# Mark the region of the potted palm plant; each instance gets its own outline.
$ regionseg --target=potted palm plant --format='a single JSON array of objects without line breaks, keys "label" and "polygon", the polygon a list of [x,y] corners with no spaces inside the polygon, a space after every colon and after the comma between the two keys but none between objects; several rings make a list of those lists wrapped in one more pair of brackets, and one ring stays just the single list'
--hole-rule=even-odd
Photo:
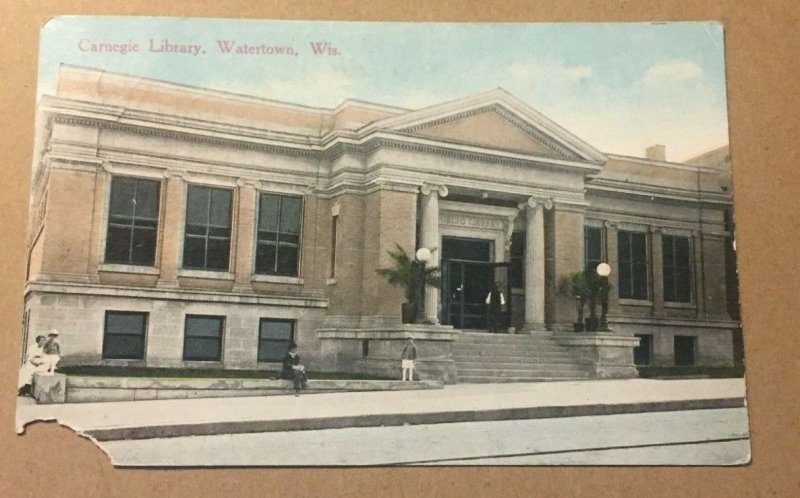
[{"label": "potted palm plant", "polygon": [[559,279],[557,289],[559,294],[574,299],[576,309],[577,319],[573,326],[575,332],[582,332],[584,329],[584,308],[587,298],[587,291],[588,289],[586,276],[584,272],[575,272],[563,276]]},{"label": "potted palm plant", "polygon": [[436,288],[440,287],[441,283],[440,270],[435,267],[429,267],[423,262],[410,257],[406,251],[397,244],[395,249],[387,251],[392,259],[393,266],[389,268],[380,268],[375,271],[387,280],[391,285],[403,287],[405,295],[405,301],[401,307],[402,323],[413,323],[416,319],[418,312],[421,308],[423,290],[426,285]]},{"label": "potted palm plant", "polygon": [[[604,304],[604,292],[607,297],[607,283],[594,272],[587,270],[572,273],[561,277],[558,284],[558,294],[574,298],[578,320],[573,324],[575,332],[589,331],[594,332],[599,329],[600,321],[596,313],[598,299]],[[589,307],[589,317],[584,319],[584,306]]]}]

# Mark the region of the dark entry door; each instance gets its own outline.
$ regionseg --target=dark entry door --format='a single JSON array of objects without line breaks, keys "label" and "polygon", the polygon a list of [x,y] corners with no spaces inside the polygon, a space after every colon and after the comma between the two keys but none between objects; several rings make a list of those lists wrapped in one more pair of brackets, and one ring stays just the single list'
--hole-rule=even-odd
[{"label": "dark entry door", "polygon": [[498,283],[505,300],[505,304],[501,316],[501,328],[506,329],[510,326],[511,307],[510,298],[509,263],[488,263],[452,259],[443,261],[443,322],[459,329],[473,329],[486,330],[488,326],[488,314],[486,298],[491,289],[494,282]]}]

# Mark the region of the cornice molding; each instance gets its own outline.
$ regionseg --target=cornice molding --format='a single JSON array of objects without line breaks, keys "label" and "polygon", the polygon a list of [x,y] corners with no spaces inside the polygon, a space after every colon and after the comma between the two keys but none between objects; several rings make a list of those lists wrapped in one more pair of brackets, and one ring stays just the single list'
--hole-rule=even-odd
[{"label": "cornice molding", "polygon": [[319,157],[320,153],[319,147],[312,148],[313,144],[287,144],[266,143],[249,140],[245,137],[225,137],[208,135],[198,131],[187,131],[154,127],[152,123],[133,124],[107,121],[102,119],[59,115],[55,117],[55,122],[61,124],[98,127],[104,129],[128,132],[143,135],[214,145],[218,145],[242,149],[255,150],[276,154],[305,157]]}]

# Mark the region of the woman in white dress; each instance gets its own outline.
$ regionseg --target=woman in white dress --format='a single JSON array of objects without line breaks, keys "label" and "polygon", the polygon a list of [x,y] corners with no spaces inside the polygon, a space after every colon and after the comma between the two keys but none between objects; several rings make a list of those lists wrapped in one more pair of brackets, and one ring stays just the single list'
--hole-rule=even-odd
[{"label": "woman in white dress", "polygon": [[46,337],[40,335],[36,337],[36,344],[30,350],[27,355],[25,363],[21,367],[19,372],[18,391],[18,395],[22,396],[26,394],[30,395],[31,391],[33,376],[35,372],[43,372],[47,370],[47,366],[44,360],[44,353],[43,349],[46,342]]}]

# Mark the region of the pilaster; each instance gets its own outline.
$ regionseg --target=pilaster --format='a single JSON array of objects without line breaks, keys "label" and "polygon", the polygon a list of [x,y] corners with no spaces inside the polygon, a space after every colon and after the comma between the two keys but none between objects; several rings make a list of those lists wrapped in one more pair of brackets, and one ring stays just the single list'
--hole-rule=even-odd
[{"label": "pilaster", "polygon": [[184,232],[183,221],[184,223],[185,209],[186,183],[180,175],[167,171],[164,175],[166,179],[166,191],[162,211],[163,226],[161,236],[161,252],[160,256],[161,266],[161,275],[157,285],[161,287],[173,288],[179,286],[177,276],[181,259],[182,239]]},{"label": "pilaster", "polygon": [[664,316],[664,292],[663,269],[663,254],[662,233],[660,228],[654,227],[650,227],[651,257],[651,271],[652,276],[651,280],[653,301],[653,316],[660,317]]},{"label": "pilaster", "polygon": [[256,217],[257,193],[259,185],[255,182],[239,179],[237,183],[238,191],[237,227],[234,271],[235,275],[233,290],[237,292],[252,292],[252,286],[250,281],[253,271],[254,242]]}]

